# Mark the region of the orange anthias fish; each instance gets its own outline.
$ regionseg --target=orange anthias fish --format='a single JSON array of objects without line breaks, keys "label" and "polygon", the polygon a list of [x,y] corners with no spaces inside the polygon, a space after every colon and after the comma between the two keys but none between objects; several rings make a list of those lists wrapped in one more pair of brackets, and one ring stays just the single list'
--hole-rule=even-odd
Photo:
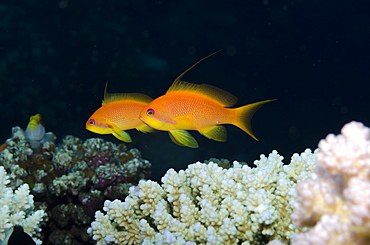
[{"label": "orange anthias fish", "polygon": [[165,95],[161,96],[154,100],[144,107],[140,114],[140,119],[152,128],[169,132],[170,137],[173,142],[181,146],[187,146],[193,148],[197,148],[199,143],[185,130],[197,130],[207,138],[222,142],[226,141],[227,135],[226,130],[222,124],[232,124],[238,127],[250,135],[253,139],[257,140],[252,131],[251,126],[251,119],[254,113],[263,105],[276,99],[262,101],[236,108],[225,108],[233,106],[237,102],[237,98],[233,95],[227,92],[213,86],[204,84],[194,84],[186,82],[180,80],[188,71],[205,59],[218,52],[216,52],[202,59],[183,72],[173,83]]},{"label": "orange anthias fish", "polygon": [[144,132],[153,132],[154,130],[142,122],[139,118],[139,113],[146,105],[152,101],[150,97],[144,94],[136,93],[107,93],[107,84],[106,84],[102,106],[96,111],[92,115],[86,122],[86,129],[99,134],[112,134],[119,139],[125,142],[132,142],[130,135],[123,130],[135,129]]}]

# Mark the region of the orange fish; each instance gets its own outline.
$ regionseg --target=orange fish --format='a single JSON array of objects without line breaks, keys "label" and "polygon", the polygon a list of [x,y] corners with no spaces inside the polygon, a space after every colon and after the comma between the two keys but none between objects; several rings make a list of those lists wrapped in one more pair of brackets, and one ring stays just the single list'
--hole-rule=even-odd
[{"label": "orange fish", "polygon": [[101,107],[96,111],[92,115],[86,122],[86,129],[99,134],[112,134],[117,138],[125,142],[132,142],[130,135],[123,130],[135,129],[144,132],[153,132],[154,130],[142,122],[139,118],[139,113],[146,105],[152,101],[150,97],[144,94],[136,93],[107,93],[107,88],[108,82],[105,87],[104,98]]},{"label": "orange fish", "polygon": [[5,149],[6,145],[6,143],[4,143],[0,145],[0,152],[1,152]]},{"label": "orange fish", "polygon": [[207,138],[222,142],[226,141],[227,135],[225,127],[221,124],[232,124],[238,127],[250,135],[253,139],[257,140],[252,131],[251,126],[251,119],[254,113],[263,105],[276,99],[262,101],[236,108],[225,108],[233,106],[237,102],[237,98],[233,95],[227,92],[213,86],[204,84],[194,84],[186,82],[180,80],[188,71],[205,59],[218,52],[218,51],[205,57],[197,62],[177,77],[165,95],[161,96],[154,100],[144,107],[140,114],[140,119],[145,123],[152,128],[169,132],[169,136],[173,142],[181,146],[185,146],[195,148],[199,146],[197,142],[186,130],[197,130]]}]

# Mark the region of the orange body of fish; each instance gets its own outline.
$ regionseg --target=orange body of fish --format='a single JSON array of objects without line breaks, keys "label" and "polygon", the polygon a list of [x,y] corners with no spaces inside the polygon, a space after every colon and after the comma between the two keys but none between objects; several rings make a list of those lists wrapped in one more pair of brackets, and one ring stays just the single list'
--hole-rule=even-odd
[{"label": "orange body of fish", "polygon": [[247,105],[237,108],[225,108],[233,106],[237,102],[237,98],[233,95],[227,92],[213,86],[204,84],[193,84],[179,80],[185,73],[210,55],[196,63],[180,75],[174,82],[165,95],[161,96],[154,100],[144,107],[140,114],[140,119],[152,128],[169,132],[170,137],[173,142],[179,145],[194,148],[198,148],[198,142],[185,130],[196,130],[208,138],[218,141],[226,141],[227,136],[226,130],[222,124],[232,124],[240,128],[256,140],[251,128],[251,119],[254,113],[264,104],[274,100],[267,100]]},{"label": "orange body of fish", "polygon": [[112,134],[119,139],[125,142],[132,142],[130,135],[123,130],[136,129],[143,132],[153,132],[154,130],[143,123],[138,116],[140,112],[152,99],[146,95],[138,93],[107,93],[106,90],[107,86],[105,89],[104,98],[102,105],[98,110],[93,113],[86,123],[86,129],[99,134]]}]

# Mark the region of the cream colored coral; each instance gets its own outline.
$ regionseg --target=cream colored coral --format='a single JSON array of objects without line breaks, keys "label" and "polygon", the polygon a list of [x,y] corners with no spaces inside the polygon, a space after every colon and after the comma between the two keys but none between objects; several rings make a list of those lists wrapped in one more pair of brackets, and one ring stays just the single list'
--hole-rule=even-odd
[{"label": "cream colored coral", "polygon": [[320,152],[317,157],[318,162],[317,165],[332,175],[340,175],[345,183],[352,177],[360,177],[369,180],[370,178],[370,129],[366,127],[361,123],[357,122],[351,122],[344,126],[341,131],[342,135],[335,136],[332,134],[328,135],[326,139],[320,141],[319,146]]},{"label": "cream colored coral", "polygon": [[306,233],[296,234],[291,244],[370,244],[370,129],[366,127],[361,123],[356,122],[352,122],[347,124],[342,128],[341,135],[335,136],[331,134],[324,140],[320,141],[317,156],[317,168],[310,178],[302,182],[297,185],[298,201],[293,204],[294,210],[292,218],[297,226],[311,228]]},{"label": "cream colored coral", "polygon": [[14,191],[9,187],[7,187],[10,181],[5,170],[3,166],[0,166],[0,241],[4,241],[6,231],[16,225],[22,226],[25,232],[32,236],[37,244],[41,244],[41,242],[36,236],[40,231],[39,225],[43,218],[47,214],[42,210],[38,210],[34,212],[29,212],[34,208],[33,201],[33,196],[29,194],[29,189],[28,184],[24,184],[20,186]]},{"label": "cream colored coral", "polygon": [[262,154],[260,160],[254,162],[255,168],[235,162],[232,168],[224,169],[213,163],[205,164],[199,162],[189,165],[187,169],[177,172],[172,169],[168,170],[162,180],[162,186],[153,181],[140,181],[139,186],[130,188],[130,193],[124,202],[117,200],[104,202],[104,212],[96,212],[95,219],[88,231],[99,244],[226,244],[247,244],[252,243],[264,236],[270,240],[278,239],[287,243],[292,235],[297,230],[292,224],[290,217],[292,211],[290,200],[297,197],[291,194],[298,180],[305,179],[314,168],[314,155],[309,149],[300,155],[296,154],[292,159],[292,164],[289,168],[282,163],[283,158],[275,150],[267,157]]}]

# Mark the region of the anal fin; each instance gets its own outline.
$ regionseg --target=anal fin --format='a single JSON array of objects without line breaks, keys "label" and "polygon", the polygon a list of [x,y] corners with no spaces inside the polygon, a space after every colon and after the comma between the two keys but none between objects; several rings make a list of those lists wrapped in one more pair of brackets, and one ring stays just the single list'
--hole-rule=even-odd
[{"label": "anal fin", "polygon": [[216,141],[225,142],[227,139],[227,132],[224,126],[218,125],[216,126],[214,126],[198,130],[201,134],[208,138]]}]

